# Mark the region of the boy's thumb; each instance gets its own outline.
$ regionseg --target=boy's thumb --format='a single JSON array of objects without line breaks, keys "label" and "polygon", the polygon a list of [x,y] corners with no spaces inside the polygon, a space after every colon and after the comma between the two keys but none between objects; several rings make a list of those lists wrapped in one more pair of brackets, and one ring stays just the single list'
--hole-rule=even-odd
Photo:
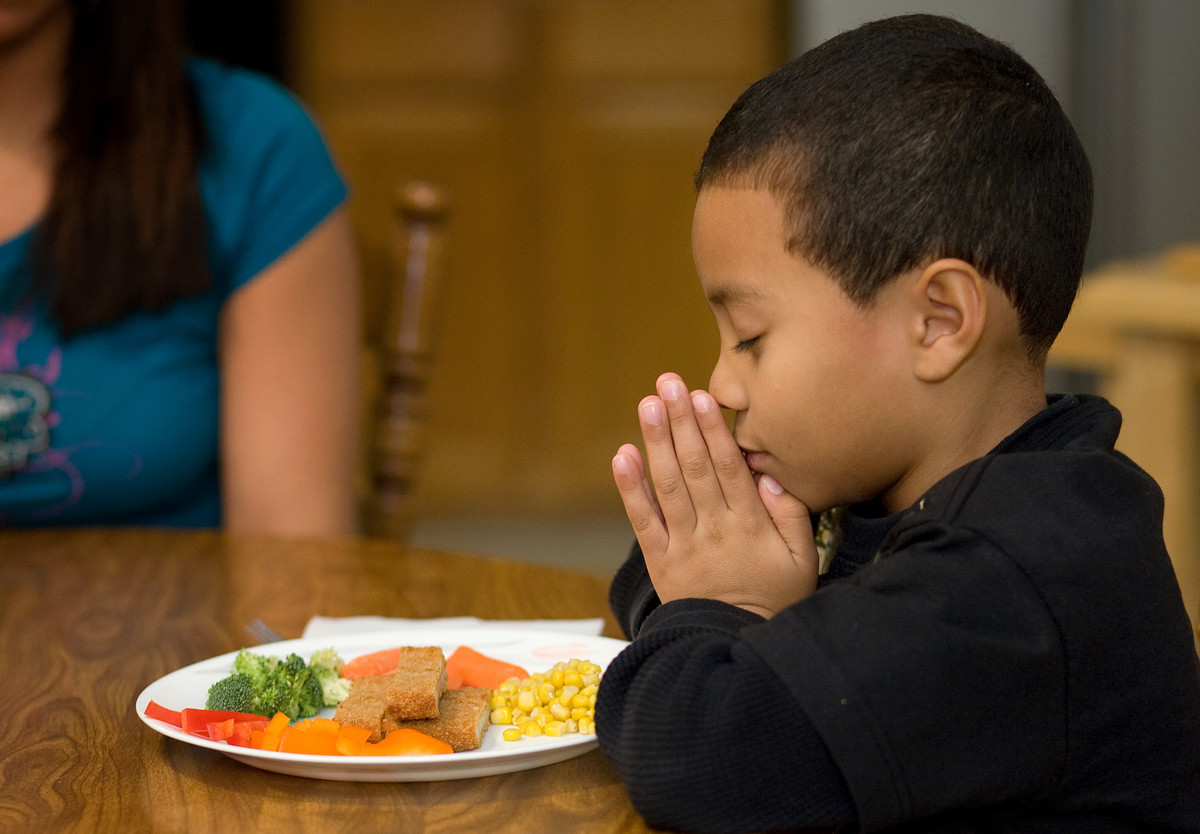
[{"label": "boy's thumb", "polygon": [[815,549],[812,525],[808,508],[798,499],[786,492],[781,484],[770,475],[762,474],[758,482],[759,493],[765,507],[777,530],[793,555],[799,557],[806,556]]}]

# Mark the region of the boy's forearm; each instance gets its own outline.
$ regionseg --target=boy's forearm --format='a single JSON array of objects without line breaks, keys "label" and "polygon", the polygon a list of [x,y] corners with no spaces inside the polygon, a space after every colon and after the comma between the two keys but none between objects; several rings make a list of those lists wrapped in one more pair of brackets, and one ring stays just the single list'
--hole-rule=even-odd
[{"label": "boy's forearm", "polygon": [[770,830],[795,827],[800,820],[814,828],[854,823],[855,814],[848,790],[817,732],[768,667],[737,638],[739,630],[762,619],[735,606],[711,600],[684,599],[660,605],[643,623],[637,640],[610,665],[603,678],[597,703],[597,730],[602,747],[626,785],[636,808],[653,824],[696,831]]}]

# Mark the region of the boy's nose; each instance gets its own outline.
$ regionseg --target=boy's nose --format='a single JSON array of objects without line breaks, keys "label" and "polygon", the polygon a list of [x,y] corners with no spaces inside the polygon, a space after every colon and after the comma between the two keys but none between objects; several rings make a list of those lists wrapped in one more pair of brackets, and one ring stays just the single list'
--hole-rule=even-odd
[{"label": "boy's nose", "polygon": [[711,374],[709,382],[709,392],[717,401],[721,407],[737,412],[745,411],[747,404],[744,389],[724,360],[718,359]]}]

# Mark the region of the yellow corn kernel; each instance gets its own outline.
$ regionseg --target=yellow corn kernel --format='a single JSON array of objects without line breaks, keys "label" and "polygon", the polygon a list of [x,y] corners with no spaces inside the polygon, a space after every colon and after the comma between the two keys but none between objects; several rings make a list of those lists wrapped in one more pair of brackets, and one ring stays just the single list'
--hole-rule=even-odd
[{"label": "yellow corn kernel", "polygon": [[524,736],[531,737],[542,736],[544,733],[543,727],[535,721],[527,721],[520,729],[520,731]]},{"label": "yellow corn kernel", "polygon": [[502,734],[503,739],[507,741],[519,741],[523,735],[521,729],[516,727],[509,727],[504,730]]},{"label": "yellow corn kernel", "polygon": [[579,733],[584,734],[595,734],[595,725],[594,720],[587,718],[583,718],[578,721]]},{"label": "yellow corn kernel", "polygon": [[532,692],[524,690],[519,693],[517,700],[517,707],[526,712],[530,712],[537,704],[536,698]]},{"label": "yellow corn kernel", "polygon": [[583,686],[582,677],[577,670],[572,669],[564,673],[564,685],[579,687]]},{"label": "yellow corn kernel", "polygon": [[586,707],[575,707],[570,710],[570,717],[577,720],[581,718],[590,717],[590,710]]},{"label": "yellow corn kernel", "polygon": [[561,721],[549,721],[543,729],[544,735],[555,737],[559,737],[563,735],[565,731],[565,724]]},{"label": "yellow corn kernel", "polygon": [[550,677],[550,681],[556,689],[561,688],[564,684],[564,679],[565,673],[561,665],[557,665],[552,671]]},{"label": "yellow corn kernel", "polygon": [[564,706],[569,707],[571,704],[571,699],[580,691],[579,688],[571,685],[564,685],[562,688],[557,700]]},{"label": "yellow corn kernel", "polygon": [[490,720],[492,724],[507,725],[513,723],[512,709],[505,707],[500,707],[492,710]]},{"label": "yellow corn kernel", "polygon": [[539,686],[537,690],[537,697],[541,704],[548,704],[555,696],[555,687],[551,682],[547,681]]},{"label": "yellow corn kernel", "polygon": [[581,693],[575,695],[571,700],[571,705],[574,707],[580,707],[584,708],[591,706],[588,695],[586,695],[581,692]]},{"label": "yellow corn kernel", "polygon": [[549,708],[549,711],[553,719],[560,721],[565,720],[570,717],[570,710],[557,700],[552,702]]}]

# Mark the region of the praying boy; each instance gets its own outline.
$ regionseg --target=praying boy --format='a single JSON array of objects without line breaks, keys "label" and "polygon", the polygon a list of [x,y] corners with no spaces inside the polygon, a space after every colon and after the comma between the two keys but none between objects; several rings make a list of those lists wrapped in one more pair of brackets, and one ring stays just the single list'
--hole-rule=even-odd
[{"label": "praying boy", "polygon": [[1200,671],[1189,623],[1162,536],[1162,495],[1152,478],[1114,448],[1121,416],[1102,398],[1045,394],[1045,362],[1080,283],[1091,212],[1091,173],[1076,133],[1042,78],[1012,50],[947,17],[909,16],[874,22],[829,40],[749,88],[719,124],[700,163],[693,228],[693,256],[722,341],[707,392],[666,373],[638,409],[645,452],[623,445],[613,460],[614,477],[639,543],[612,583],[611,604],[633,642],[606,670],[596,704],[599,740],[638,809],[654,825],[694,831],[1200,832]]}]

